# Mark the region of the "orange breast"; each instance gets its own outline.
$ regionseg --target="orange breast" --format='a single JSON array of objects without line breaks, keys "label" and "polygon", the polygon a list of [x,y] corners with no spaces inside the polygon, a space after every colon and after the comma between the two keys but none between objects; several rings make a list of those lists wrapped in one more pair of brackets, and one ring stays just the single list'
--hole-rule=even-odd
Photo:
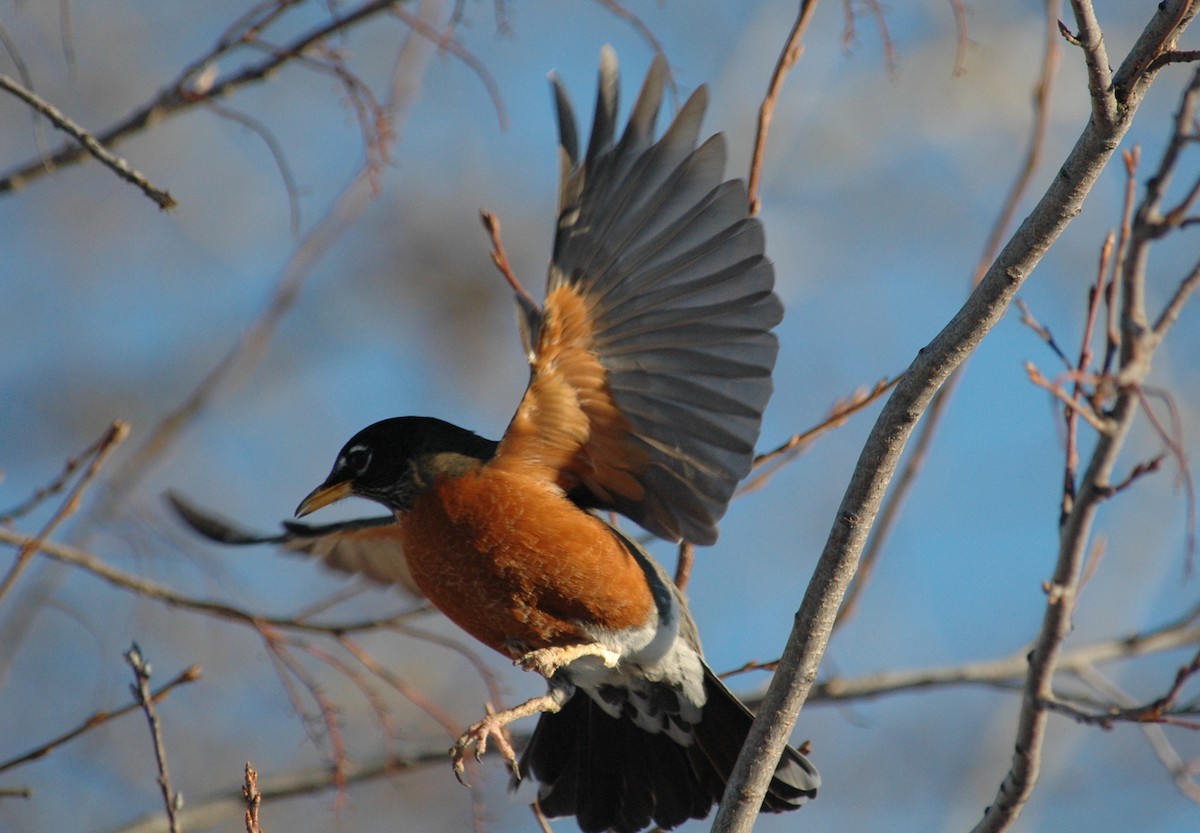
[{"label": "orange breast", "polygon": [[507,655],[545,647],[592,641],[580,627],[583,622],[611,630],[643,625],[655,614],[653,600],[642,569],[603,522],[581,510],[545,482],[519,473],[486,467],[459,477],[443,477],[399,518],[405,556],[416,584],[438,609],[482,642]]}]

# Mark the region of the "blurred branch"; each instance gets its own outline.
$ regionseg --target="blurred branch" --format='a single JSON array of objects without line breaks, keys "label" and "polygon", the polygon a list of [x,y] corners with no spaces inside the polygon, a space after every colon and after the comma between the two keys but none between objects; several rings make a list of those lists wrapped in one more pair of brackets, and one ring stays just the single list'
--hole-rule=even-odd
[{"label": "blurred branch", "polygon": [[[158,423],[144,442],[111,479],[95,512],[95,517],[104,518],[112,514],[132,488],[224,386],[232,386],[246,377],[264,353],[280,322],[292,307],[317,262],[363,212],[376,193],[374,163],[368,157],[352,181],[337,198],[329,211],[308,234],[292,254],[264,309],[243,333],[239,341],[209,372],[182,402]],[[391,123],[387,135],[395,135],[395,125],[415,102],[424,68],[430,56],[430,39],[413,31],[401,46],[392,70],[390,90],[382,109]],[[321,37],[388,7],[397,0],[375,0],[319,28]],[[297,53],[319,36],[311,32],[285,48],[281,54]],[[231,81],[222,82],[227,88]]]},{"label": "blurred branch", "polygon": [[[18,46],[4,26],[0,23],[0,45],[8,55],[14,66],[21,83],[28,91],[34,92],[34,85],[32,76]],[[44,126],[38,115],[38,111],[35,107],[30,114],[33,127],[35,140],[39,153],[44,157],[49,154],[48,143]]]},{"label": "blurred branch", "polygon": [[[1154,724],[1141,724],[1139,727],[1155,754],[1171,776],[1179,791],[1193,802],[1200,803],[1200,784],[1196,780],[1196,769],[1193,763],[1185,761],[1170,741],[1162,726]],[[1083,668],[1078,672],[1081,679],[1110,698],[1113,702],[1128,706],[1133,704],[1133,699],[1103,675],[1093,668]]]},{"label": "blurred branch", "polygon": [[[72,137],[85,152],[89,154],[122,178],[138,187],[163,210],[169,210],[177,204],[168,192],[155,186],[141,173],[133,168],[122,158],[112,153],[92,134],[48,102],[7,76],[0,75],[0,88],[19,98],[50,121],[56,128]],[[37,165],[44,171],[53,170],[53,163],[38,161]],[[0,182],[0,191],[6,190]]]},{"label": "blurred branch", "polygon": [[[113,422],[99,441],[87,450],[84,456],[91,455],[91,461],[72,490],[37,536],[27,539],[21,544],[13,564],[0,582],[0,599],[10,590],[33,556],[61,523],[77,511],[82,494],[97,475],[110,453],[125,439],[129,431],[129,424],[119,420]],[[68,461],[61,482],[64,482],[74,468],[74,461]]]},{"label": "blurred branch", "polygon": [[[908,691],[964,685],[988,685],[1012,688],[1018,685],[1029,669],[1029,650],[1027,646],[1005,658],[948,666],[872,674],[849,679],[831,678],[815,685],[809,697],[809,703],[834,703],[876,698]],[[1176,619],[1153,629],[1093,643],[1062,652],[1056,665],[1059,674],[1081,674],[1097,665],[1138,657],[1153,655],[1195,646],[1200,640],[1200,627],[1195,624],[1200,615],[1199,607]]]},{"label": "blurred branch", "polygon": [[[345,785],[365,783],[431,764],[444,764],[447,759],[445,743],[439,743],[398,756],[359,763],[348,761],[343,774]],[[335,776],[329,766],[299,770],[260,780],[258,784],[260,801],[270,803],[323,792],[335,786]],[[179,813],[179,822],[193,829],[209,828],[227,824],[246,813],[246,800],[239,786],[207,798],[189,801]],[[154,814],[113,830],[109,833],[162,833],[168,829],[161,814]]]},{"label": "blurred branch", "polygon": [[[261,32],[289,10],[303,4],[292,0],[273,0],[269,3],[260,3],[229,27],[213,47],[186,67],[151,100],[94,138],[99,144],[109,147],[163,120],[210,100],[222,97],[245,85],[262,81],[283,65],[300,57],[310,47],[331,35],[359,24],[403,0],[371,0],[341,14],[332,14],[330,20],[310,29],[277,49],[272,49],[266,58],[251,63],[224,77],[208,81],[203,73],[220,58],[242,47],[256,43]],[[50,171],[80,161],[88,152],[82,147],[73,143],[59,149],[48,158],[31,161],[0,177],[0,194],[18,189]]]},{"label": "blurred branch", "polygon": [[[781,662],[725,792],[712,829],[726,833],[750,830],[781,752],[814,681],[835,620],[906,442],[934,395],[1005,313],[1017,291],[1073,218],[1128,129],[1156,73],[1143,70],[1156,56],[1173,47],[1196,12],[1194,0],[1165,0],[1114,76],[1120,83],[1103,94],[1117,97],[1116,118],[1111,124],[1089,119],[1072,151],[1042,197],[1004,247],[967,300],[939,334],[917,356],[890,397],[867,440],[802,603]],[[1010,810],[993,809],[987,819],[999,819],[1018,809],[1022,800],[1002,793],[1001,798]]]},{"label": "blurred branch", "polygon": [[963,0],[950,0],[951,7],[955,23],[957,37],[956,41],[957,45],[953,70],[953,75],[957,77],[965,74],[967,50],[971,42],[967,22],[967,14]]},{"label": "blurred branch", "polygon": [[149,683],[152,671],[151,664],[147,662],[135,642],[124,655],[135,676],[135,683],[130,686],[138,705],[146,715],[152,738],[158,774],[158,782],[163,796],[170,833],[180,833],[181,829],[176,815],[183,804],[182,794],[174,790],[171,784],[161,724],[155,705],[155,699],[151,693]]},{"label": "blurred branch", "polygon": [[[665,52],[661,43],[647,24],[638,16],[617,0],[595,0],[595,2],[615,16],[631,25],[635,30],[657,55],[662,55],[665,59]],[[670,83],[672,90],[676,87],[672,76]]]},{"label": "blurred branch", "polygon": [[41,541],[26,535],[0,528],[0,542],[20,547],[33,546],[55,560],[80,568],[119,588],[170,606],[193,611],[249,625],[257,629],[267,626],[337,635],[391,627],[427,610],[424,606],[385,618],[336,623],[313,623],[294,617],[281,617],[267,616],[224,603],[190,597],[151,580],[120,570],[85,550],[52,541]]},{"label": "blurred branch", "polygon": [[[835,624],[835,628],[852,618],[884,547],[900,517],[905,500],[916,483],[964,369],[957,367],[944,385],[937,391],[919,428],[915,442],[886,496]],[[977,286],[1002,245],[1004,238],[1040,164],[1049,122],[1052,85],[1059,59],[1059,48],[1054,32],[1056,0],[1047,0],[1047,33],[1041,72],[1034,89],[1034,116],[1025,153],[1017,175],[994,222],[972,277],[972,286]],[[965,37],[965,20],[959,31],[960,39]],[[962,11],[955,8],[956,19]],[[956,72],[959,65],[960,55],[956,60]]]},{"label": "blurred branch", "polygon": [[[85,719],[76,727],[45,742],[23,754],[5,761],[0,761],[0,773],[45,757],[61,746],[98,727],[143,707],[139,699],[113,711],[103,710],[97,711]],[[170,681],[149,694],[150,702],[157,703],[164,699],[174,688],[200,679],[202,671],[200,665],[192,665]]]},{"label": "blurred branch", "polygon": [[299,192],[283,147],[266,124],[250,115],[211,100],[206,103],[206,107],[220,117],[239,124],[261,138],[272,157],[284,186],[289,207],[290,228],[294,239],[300,235],[300,215]]}]

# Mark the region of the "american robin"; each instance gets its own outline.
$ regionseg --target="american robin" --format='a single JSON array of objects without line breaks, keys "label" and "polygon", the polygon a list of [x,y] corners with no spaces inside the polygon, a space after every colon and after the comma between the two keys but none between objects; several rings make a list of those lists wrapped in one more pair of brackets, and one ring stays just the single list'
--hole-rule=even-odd
[{"label": "american robin", "polygon": [[[405,416],[373,424],[347,441],[326,480],[299,503],[298,518],[352,494],[383,504],[395,517],[323,529],[294,525],[272,541],[322,555],[335,566],[414,586],[453,621],[482,642],[548,679],[548,693],[471,725],[452,749],[460,779],[464,754],[495,739],[519,778],[537,781],[539,806],[549,817],[574,815],[583,831],[637,832],[653,823],[665,829],[707,814],[720,797],[753,718],[704,662],[697,631],[680,590],[636,541],[596,513],[615,510],[665,540],[712,544],[733,490],[750,468],[778,348],[772,329],[783,317],[760,223],[748,215],[744,183],[724,180],[725,146],[720,134],[697,143],[707,95],[703,86],[689,98],[661,138],[653,138],[667,70],[661,58],[654,61],[620,139],[616,140],[618,76],[615,55],[606,47],[601,56],[599,89],[590,140],[581,161],[574,113],[561,83],[552,80],[561,141],[558,223],[543,306],[517,295],[531,378],[511,423],[498,443],[437,419]],[[795,809],[817,794],[820,778],[812,763],[790,746],[778,764],[762,809],[773,812]],[[519,762],[504,738],[504,725],[535,713],[540,719]],[[260,541],[181,506],[201,532],[230,542]]]}]

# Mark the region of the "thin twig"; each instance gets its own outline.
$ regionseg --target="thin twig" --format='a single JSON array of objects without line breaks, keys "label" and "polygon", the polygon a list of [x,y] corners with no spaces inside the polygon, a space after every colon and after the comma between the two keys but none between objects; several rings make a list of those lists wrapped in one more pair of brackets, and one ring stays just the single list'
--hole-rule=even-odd
[{"label": "thin twig", "polygon": [[78,567],[116,587],[170,606],[188,610],[248,625],[257,629],[262,626],[268,626],[336,635],[399,626],[406,620],[426,612],[429,608],[424,606],[388,616],[354,621],[327,623],[310,622],[296,617],[265,616],[227,603],[191,597],[151,580],[116,568],[86,550],[52,541],[38,541],[34,537],[0,528],[0,542],[19,547],[32,546],[54,560]]},{"label": "thin twig", "polygon": [[775,107],[785,79],[790,70],[804,53],[802,39],[818,4],[818,0],[802,0],[799,11],[778,58],[768,86],[767,92],[760,106],[755,144],[752,153],[747,185],[749,214],[755,217],[759,212],[761,202],[759,191],[765,155],[766,143]]},{"label": "thin twig", "polygon": [[[299,57],[312,45],[334,34],[359,24],[402,0],[371,0],[302,33],[260,61],[243,67],[198,89],[193,84],[197,77],[219,58],[238,48],[254,42],[263,28],[288,9],[300,5],[294,2],[261,4],[259,9],[268,4],[271,12],[256,20],[244,14],[234,26],[230,27],[214,47],[186,67],[151,100],[129,114],[116,124],[96,135],[95,139],[102,146],[110,147],[171,115],[177,114],[210,100],[223,97],[240,87],[267,79],[281,66]],[[73,143],[59,149],[49,157],[49,165],[41,158],[23,165],[0,178],[0,193],[16,189],[52,170],[80,161],[88,152],[80,145]]]},{"label": "thin twig", "polygon": [[[1195,765],[1183,759],[1170,741],[1162,727],[1154,724],[1141,724],[1139,727],[1155,754],[1171,776],[1178,789],[1193,802],[1200,803],[1200,784],[1195,780],[1196,770]],[[1117,703],[1127,706],[1133,704],[1134,699],[1094,668],[1081,668],[1076,672],[1079,678]]]},{"label": "thin twig", "polygon": [[284,186],[288,202],[291,234],[294,238],[299,236],[301,219],[300,215],[299,192],[283,147],[266,124],[254,117],[211,100],[206,103],[206,107],[220,117],[239,124],[260,137],[266,146],[273,159]]},{"label": "thin twig", "polygon": [[[1096,415],[1088,403],[1077,399],[1072,396],[1059,384],[1044,377],[1033,363],[1026,361],[1025,366],[1026,373],[1033,384],[1048,391],[1072,412],[1081,416],[1095,429],[1101,433],[1107,432],[1109,428],[1101,417]],[[1078,382],[1079,374],[1072,372],[1069,376]]]},{"label": "thin twig", "polygon": [[0,525],[8,525],[32,511],[45,499],[61,492],[70,481],[71,476],[77,471],[84,461],[93,457],[101,447],[108,436],[108,431],[80,453],[67,459],[61,471],[46,485],[37,488],[29,498],[0,515]]},{"label": "thin twig", "polygon": [[251,762],[247,760],[244,770],[244,783],[242,789],[242,793],[245,803],[245,821],[246,833],[264,833],[260,823],[260,809],[262,801],[262,796],[258,786],[258,774]]},{"label": "thin twig", "polygon": [[[143,708],[139,700],[135,701],[114,710],[99,710],[87,717],[77,726],[47,741],[20,755],[5,761],[0,761],[0,773],[45,757],[63,745],[96,728],[131,712]],[[154,703],[161,702],[174,688],[200,679],[203,669],[198,665],[193,665],[183,671],[179,675],[150,694],[150,700]]]},{"label": "thin twig", "polygon": [[[366,783],[401,772],[434,764],[444,764],[446,757],[445,743],[419,748],[399,757],[377,759],[362,763],[348,762],[344,777],[344,785]],[[258,785],[262,802],[270,804],[292,798],[317,794],[335,787],[335,775],[328,766],[300,769],[263,780]],[[189,802],[178,816],[190,828],[216,828],[229,824],[230,819],[244,813],[247,808],[241,785],[231,786],[211,797]],[[162,833],[166,828],[161,814],[155,814],[121,826],[110,833]]]},{"label": "thin twig", "polygon": [[955,58],[953,68],[953,75],[957,77],[966,74],[966,62],[967,50],[971,43],[967,23],[967,15],[963,0],[949,0],[955,23],[957,37]]},{"label": "thin twig", "polygon": [[[753,462],[753,469],[759,469],[786,456],[790,461],[798,450],[806,446],[816,437],[824,432],[841,426],[851,416],[859,412],[880,398],[897,384],[899,376],[888,379],[883,379],[878,382],[868,391],[861,390],[834,404],[825,418],[815,426],[793,435],[777,447],[756,456]],[[755,478],[744,482],[740,488],[739,492],[751,492],[762,486]]]},{"label": "thin twig", "polygon": [[[900,516],[906,499],[917,481],[940,425],[964,371],[959,366],[936,392],[920,425],[917,437],[900,473],[895,477],[864,548],[859,567],[835,622],[835,627],[849,620],[855,613],[859,599]],[[1039,166],[1049,121],[1052,85],[1059,59],[1059,49],[1053,33],[1056,20],[1052,0],[1047,0],[1048,32],[1045,43],[1041,73],[1034,90],[1034,117],[1026,150],[1016,177],[992,226],[971,278],[971,286],[977,286],[996,257],[1005,236]]]},{"label": "thin twig", "polygon": [[442,709],[438,704],[388,669],[363,647],[343,634],[337,638],[339,643],[360,663],[372,673],[432,718],[451,738],[455,738],[460,734],[463,727]]},{"label": "thin twig", "polygon": [[150,728],[155,755],[158,774],[157,780],[161,790],[171,833],[180,833],[181,829],[177,815],[183,804],[182,794],[174,791],[171,784],[161,724],[155,705],[155,700],[150,690],[151,665],[146,661],[137,644],[133,643],[130,649],[124,655],[135,676],[135,682],[131,687],[135,700],[145,714]]},{"label": "thin twig", "polygon": [[[34,85],[32,76],[18,46],[6,28],[0,23],[0,45],[8,55],[15,68],[21,84],[30,92],[34,93]],[[41,156],[45,159],[49,154],[49,147],[44,125],[38,116],[38,112],[35,107],[30,113],[36,145]]]},{"label": "thin twig", "polygon": [[496,215],[483,209],[480,213],[481,221],[490,238],[492,245],[491,260],[515,294],[533,309],[538,309],[539,305],[535,298],[523,285],[513,271],[502,242],[500,221]]},{"label": "thin twig", "polygon": [[111,152],[90,132],[71,119],[51,104],[7,76],[0,74],[0,88],[19,98],[50,121],[56,128],[72,137],[89,154],[122,178],[138,187],[164,211],[175,207],[176,202],[167,191],[154,185],[141,173],[131,167],[127,161]]},{"label": "thin twig", "polygon": [[[291,652],[288,646],[297,644],[295,640],[272,628],[261,628],[260,633],[280,677],[287,689],[294,708],[300,717],[310,740],[318,747],[324,745],[321,737],[314,727],[318,721],[323,728],[329,745],[329,756],[333,777],[333,782],[340,800],[343,795],[346,783],[345,774],[348,763],[348,757],[344,734],[341,727],[339,711],[317,680]],[[293,678],[303,686],[316,705],[319,715],[315,717],[308,713],[295,689],[289,685],[289,678]]]},{"label": "thin twig", "polygon": [[96,447],[90,463],[67,497],[38,534],[22,543],[14,562],[0,583],[0,599],[9,591],[34,555],[42,546],[58,526],[77,511],[82,494],[97,475],[109,455],[129,434],[129,424],[119,420],[110,425]]}]

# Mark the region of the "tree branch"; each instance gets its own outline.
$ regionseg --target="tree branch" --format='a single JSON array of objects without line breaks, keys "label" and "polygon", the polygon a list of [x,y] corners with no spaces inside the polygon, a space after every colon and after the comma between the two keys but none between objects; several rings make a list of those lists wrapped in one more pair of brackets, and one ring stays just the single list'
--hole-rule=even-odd
[{"label": "tree branch", "polygon": [[[175,207],[176,203],[168,192],[155,186],[141,173],[130,166],[126,160],[112,153],[92,134],[48,102],[7,76],[0,75],[0,87],[28,104],[52,123],[57,129],[70,135],[85,151],[122,178],[138,187],[164,211]],[[38,163],[45,169],[53,168],[51,163]]]}]

